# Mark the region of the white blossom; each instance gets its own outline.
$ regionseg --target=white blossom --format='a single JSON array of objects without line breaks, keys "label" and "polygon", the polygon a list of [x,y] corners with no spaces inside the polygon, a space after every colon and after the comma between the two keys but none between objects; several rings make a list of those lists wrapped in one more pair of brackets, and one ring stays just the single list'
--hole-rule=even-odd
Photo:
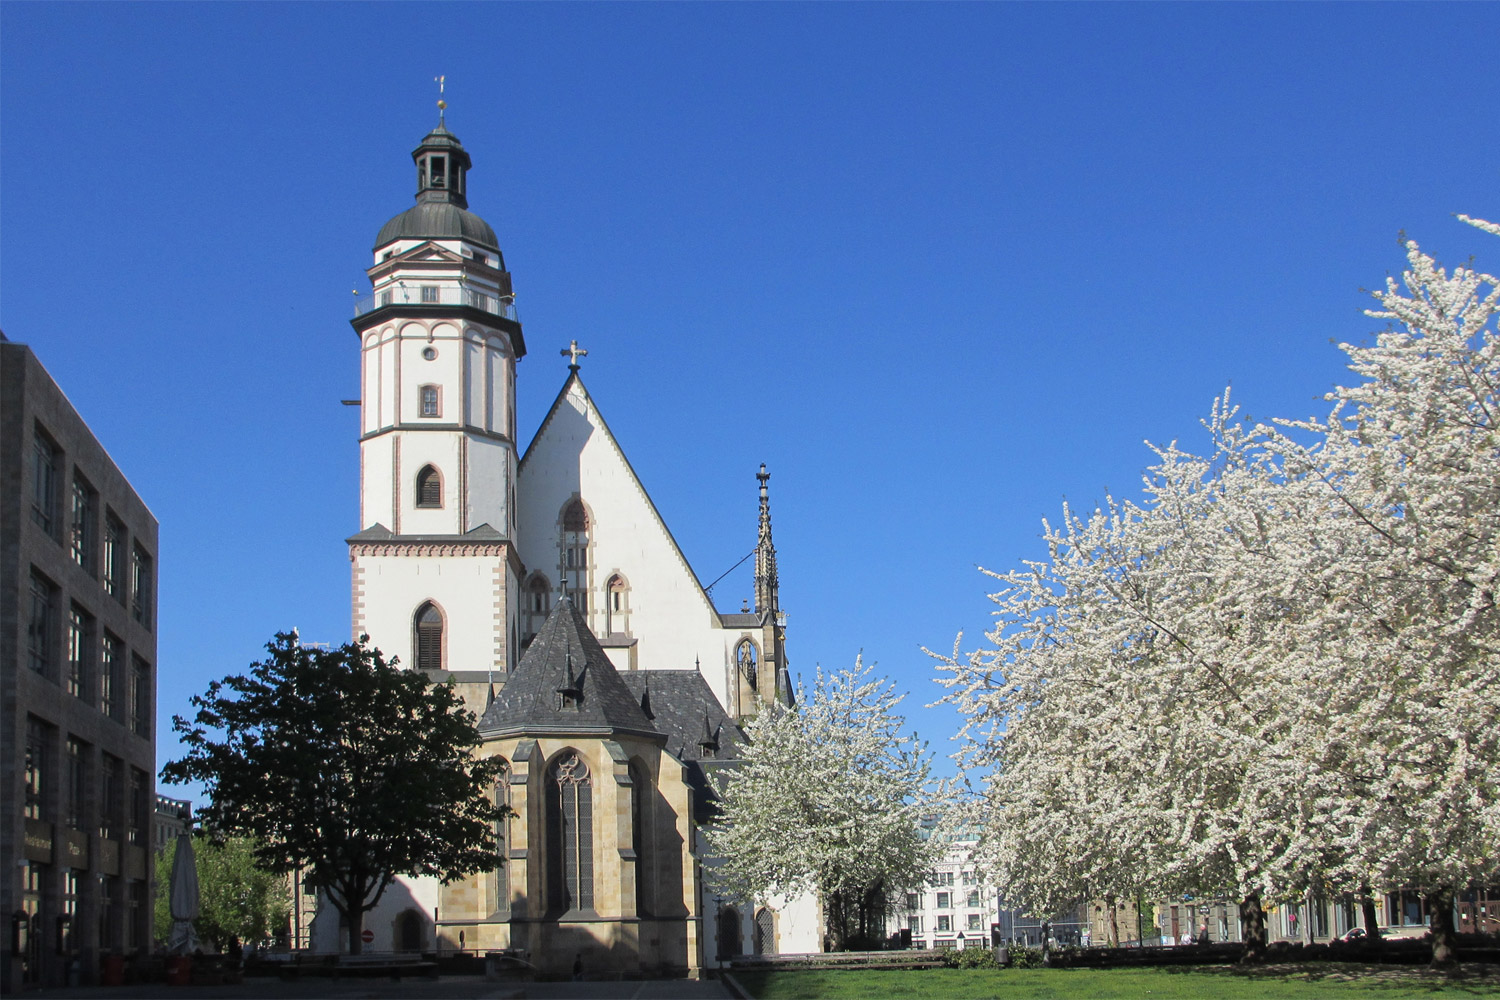
[{"label": "white blossom", "polygon": [[1381,291],[1375,316],[1394,323],[1371,347],[1344,346],[1359,382],[1330,394],[1335,407],[1327,419],[1245,427],[1225,394],[1205,422],[1212,446],[1202,458],[1172,446],[1158,448],[1139,503],[1111,499],[1087,517],[1065,509],[1059,526],[1046,525],[1047,558],[1001,575],[989,646],[944,657],[950,699],[968,716],[963,764],[985,787],[971,818],[987,828],[980,852],[1013,900],[1042,912],[1086,898],[1160,891],[1227,892],[1241,899],[1288,900],[1310,890],[1449,886],[1495,877],[1500,864],[1500,614],[1495,603],[1500,584],[1500,355],[1493,320],[1500,302],[1496,278],[1462,267],[1449,274],[1408,243],[1408,271]]},{"label": "white blossom", "polygon": [[811,697],[794,708],[765,704],[746,728],[749,739],[740,766],[730,773],[723,790],[722,815],[709,834],[715,853],[725,859],[722,865],[705,872],[718,888],[736,899],[756,900],[816,893],[823,907],[831,949],[855,932],[858,910],[882,910],[888,897],[926,881],[934,845],[920,837],[920,818],[932,808],[927,747],[907,732],[896,710],[902,698],[891,683],[875,676],[858,658],[852,668],[828,674],[818,669]]}]

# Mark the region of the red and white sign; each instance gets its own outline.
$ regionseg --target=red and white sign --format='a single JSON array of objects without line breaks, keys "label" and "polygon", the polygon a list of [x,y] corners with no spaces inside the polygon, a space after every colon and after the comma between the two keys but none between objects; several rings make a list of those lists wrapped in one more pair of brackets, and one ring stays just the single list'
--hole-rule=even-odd
[{"label": "red and white sign", "polygon": [[373,942],[374,938],[374,932],[370,929],[364,929],[361,933],[361,938],[364,943],[368,944]]}]

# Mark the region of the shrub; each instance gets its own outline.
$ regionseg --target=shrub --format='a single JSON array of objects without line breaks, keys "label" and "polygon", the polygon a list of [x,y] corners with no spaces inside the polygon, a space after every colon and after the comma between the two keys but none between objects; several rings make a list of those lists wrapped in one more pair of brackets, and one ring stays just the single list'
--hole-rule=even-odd
[{"label": "shrub", "polygon": [[993,950],[988,948],[967,948],[960,950],[948,950],[943,952],[943,960],[946,966],[951,968],[974,969],[993,969],[999,967]]}]

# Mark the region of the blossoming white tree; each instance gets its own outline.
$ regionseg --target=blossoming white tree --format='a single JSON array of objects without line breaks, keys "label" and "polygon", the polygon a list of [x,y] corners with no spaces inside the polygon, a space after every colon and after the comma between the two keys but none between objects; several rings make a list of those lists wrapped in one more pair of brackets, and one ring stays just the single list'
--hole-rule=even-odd
[{"label": "blossoming white tree", "polygon": [[1048,559],[1002,575],[991,648],[946,657],[952,698],[969,715],[967,763],[987,780],[979,816],[991,831],[982,849],[1013,897],[1040,910],[1118,891],[1232,892],[1241,900],[1250,957],[1264,941],[1261,906],[1338,886],[1418,886],[1432,890],[1441,959],[1453,885],[1495,877],[1500,841],[1497,808],[1497,566],[1500,553],[1500,442],[1497,432],[1496,280],[1465,268],[1448,275],[1410,243],[1404,290],[1391,281],[1372,314],[1401,324],[1368,348],[1344,347],[1363,382],[1332,394],[1336,408],[1326,420],[1245,429],[1225,397],[1205,423],[1215,447],[1206,459],[1164,447],[1146,477],[1144,503],[1112,501],[1085,519],[1066,511],[1060,527],[1047,526]]},{"label": "blossoming white tree", "polygon": [[749,901],[816,893],[825,914],[825,950],[840,950],[876,936],[890,896],[926,881],[934,845],[919,836],[921,814],[932,807],[927,746],[903,731],[904,720],[895,712],[903,696],[858,659],[851,668],[829,674],[818,669],[811,697],[801,699],[798,707],[764,706],[746,729],[749,738],[740,767],[730,773],[723,790],[722,813],[710,834],[715,853],[726,860],[705,874],[727,895]]}]

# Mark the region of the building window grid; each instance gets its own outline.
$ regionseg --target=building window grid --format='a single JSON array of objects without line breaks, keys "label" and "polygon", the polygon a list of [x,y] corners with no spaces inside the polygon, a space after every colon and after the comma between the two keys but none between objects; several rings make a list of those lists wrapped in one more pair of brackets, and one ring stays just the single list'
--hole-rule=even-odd
[{"label": "building window grid", "polygon": [[951,893],[944,891],[939,891],[936,895],[936,909],[951,909]]},{"label": "building window grid", "polygon": [[80,929],[77,925],[78,913],[78,900],[83,873],[76,869],[70,868],[65,870],[62,900],[62,914],[59,920],[59,932],[58,949],[60,954],[71,955],[78,951],[80,940]]},{"label": "building window grid", "polygon": [[28,663],[32,671],[46,677],[52,677],[53,652],[56,640],[56,620],[58,597],[58,589],[42,576],[33,570],[31,578],[31,613],[28,625]]},{"label": "building window grid", "polygon": [[95,625],[93,618],[77,605],[70,607],[68,635],[68,666],[67,689],[70,695],[88,701],[92,695],[92,657],[95,649],[94,638]]},{"label": "building window grid", "polygon": [[419,408],[420,416],[428,418],[441,417],[441,403],[439,387],[435,385],[422,385],[419,390]]},{"label": "building window grid", "polygon": [[952,919],[950,915],[944,914],[936,916],[936,932],[941,933],[952,932]]},{"label": "building window grid", "polygon": [[108,753],[103,753],[101,761],[102,806],[99,830],[101,837],[107,840],[120,840],[123,826],[124,764],[120,759]]},{"label": "building window grid", "polygon": [[130,695],[131,723],[133,731],[139,735],[149,738],[151,731],[151,690],[150,665],[138,656],[134,656],[132,663]]},{"label": "building window grid", "polygon": [[118,697],[120,689],[120,673],[123,656],[123,646],[120,640],[106,631],[102,635],[100,645],[99,693],[100,697],[99,705],[101,713],[112,718],[116,718],[120,708]]},{"label": "building window grid", "polygon": [[39,426],[34,432],[32,514],[33,522],[45,533],[56,539],[57,471],[60,460],[60,452]]},{"label": "building window grid", "polygon": [[132,617],[149,630],[152,626],[151,592],[152,588],[152,558],[138,545],[133,545],[131,557],[131,607]]},{"label": "building window grid", "polygon": [[106,511],[103,551],[103,581],[105,592],[123,604],[125,597],[125,590],[123,578],[123,558],[125,538],[125,529],[123,524],[112,512]]},{"label": "building window grid", "polygon": [[44,820],[46,809],[45,794],[48,777],[47,763],[49,740],[48,727],[38,719],[28,716],[27,723],[27,739],[25,751],[24,796],[23,814],[26,819]]},{"label": "building window grid", "polygon": [[96,574],[94,527],[97,494],[82,476],[75,474],[72,486],[70,528],[70,548],[73,561],[92,575]]},{"label": "building window grid", "polygon": [[67,776],[66,825],[73,830],[85,830],[85,818],[87,787],[87,771],[88,745],[74,737],[69,736],[65,745],[66,772]]},{"label": "building window grid", "polygon": [[148,800],[151,779],[140,768],[130,768],[129,809],[126,839],[129,843],[145,846],[149,843],[149,829],[147,816],[149,811]]}]

